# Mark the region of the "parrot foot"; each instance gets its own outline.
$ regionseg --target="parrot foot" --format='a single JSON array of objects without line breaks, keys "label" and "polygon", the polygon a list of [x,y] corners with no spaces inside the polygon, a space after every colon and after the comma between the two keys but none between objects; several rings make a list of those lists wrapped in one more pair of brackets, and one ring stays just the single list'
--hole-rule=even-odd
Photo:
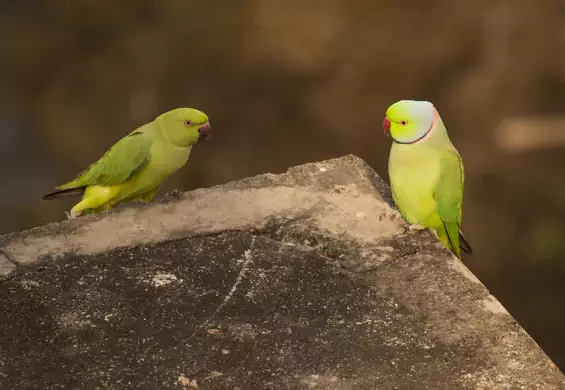
[{"label": "parrot foot", "polygon": [[421,225],[415,224],[411,224],[410,226],[409,224],[408,230],[412,231],[416,231],[423,230],[427,229],[427,227]]},{"label": "parrot foot", "polygon": [[69,212],[65,212],[65,215],[67,219],[74,219],[79,216],[80,216],[81,213],[77,213],[72,210]]}]

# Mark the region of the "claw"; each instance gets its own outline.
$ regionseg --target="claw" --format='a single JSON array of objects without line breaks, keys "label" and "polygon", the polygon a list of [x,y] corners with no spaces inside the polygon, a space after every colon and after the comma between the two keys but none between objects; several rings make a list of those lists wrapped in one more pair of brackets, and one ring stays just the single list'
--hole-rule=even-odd
[{"label": "claw", "polygon": [[412,224],[410,225],[409,225],[408,229],[412,231],[424,230],[428,228],[427,227],[420,225],[416,224]]},{"label": "claw", "polygon": [[77,213],[72,210],[69,212],[65,212],[65,215],[67,219],[74,219],[79,216],[80,216],[81,213]]}]

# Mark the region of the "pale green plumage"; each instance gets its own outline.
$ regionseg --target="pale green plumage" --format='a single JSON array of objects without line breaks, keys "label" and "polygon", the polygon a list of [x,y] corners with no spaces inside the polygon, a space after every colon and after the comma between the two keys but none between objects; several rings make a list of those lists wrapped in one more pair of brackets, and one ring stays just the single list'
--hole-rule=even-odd
[{"label": "pale green plumage", "polygon": [[389,160],[389,173],[393,197],[403,217],[408,223],[433,229],[448,249],[452,249],[460,259],[460,248],[471,254],[473,252],[460,231],[464,182],[464,171],[461,157],[449,139],[446,129],[439,115],[430,102],[400,101],[391,106],[387,111],[384,124],[385,130],[393,139]]},{"label": "pale green plumage", "polygon": [[67,194],[83,194],[82,200],[73,207],[70,214],[74,217],[86,213],[94,213],[108,209],[118,204],[134,200],[150,202],[161,185],[168,177],[186,164],[193,146],[198,140],[207,136],[210,130],[207,116],[198,110],[187,108],[181,108],[164,113],[153,121],[135,130],[114,145],[97,161],[72,180],[57,187],[55,191],[44,196],[43,199],[50,199]]}]

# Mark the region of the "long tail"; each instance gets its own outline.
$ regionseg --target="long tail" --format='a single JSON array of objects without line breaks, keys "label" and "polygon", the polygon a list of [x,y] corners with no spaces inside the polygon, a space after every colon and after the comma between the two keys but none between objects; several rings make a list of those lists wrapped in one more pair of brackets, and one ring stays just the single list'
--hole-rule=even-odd
[{"label": "long tail", "polygon": [[465,252],[470,255],[472,255],[473,251],[471,246],[464,236],[461,230],[460,229],[459,234],[460,248]]},{"label": "long tail", "polygon": [[85,190],[84,186],[79,188],[74,188],[68,189],[56,190],[41,197],[42,200],[49,200],[57,198],[63,196],[70,196],[83,195]]}]

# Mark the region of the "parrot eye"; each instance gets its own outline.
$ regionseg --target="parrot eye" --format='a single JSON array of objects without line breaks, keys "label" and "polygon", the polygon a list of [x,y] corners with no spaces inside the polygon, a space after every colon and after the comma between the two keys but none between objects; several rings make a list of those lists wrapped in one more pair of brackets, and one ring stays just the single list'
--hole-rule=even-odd
[{"label": "parrot eye", "polygon": [[407,121],[406,120],[402,120],[400,123],[402,124],[400,125],[404,125],[403,126],[407,124]]},{"label": "parrot eye", "polygon": [[184,123],[185,125],[190,126],[191,125],[191,121],[189,120],[185,120]]}]

